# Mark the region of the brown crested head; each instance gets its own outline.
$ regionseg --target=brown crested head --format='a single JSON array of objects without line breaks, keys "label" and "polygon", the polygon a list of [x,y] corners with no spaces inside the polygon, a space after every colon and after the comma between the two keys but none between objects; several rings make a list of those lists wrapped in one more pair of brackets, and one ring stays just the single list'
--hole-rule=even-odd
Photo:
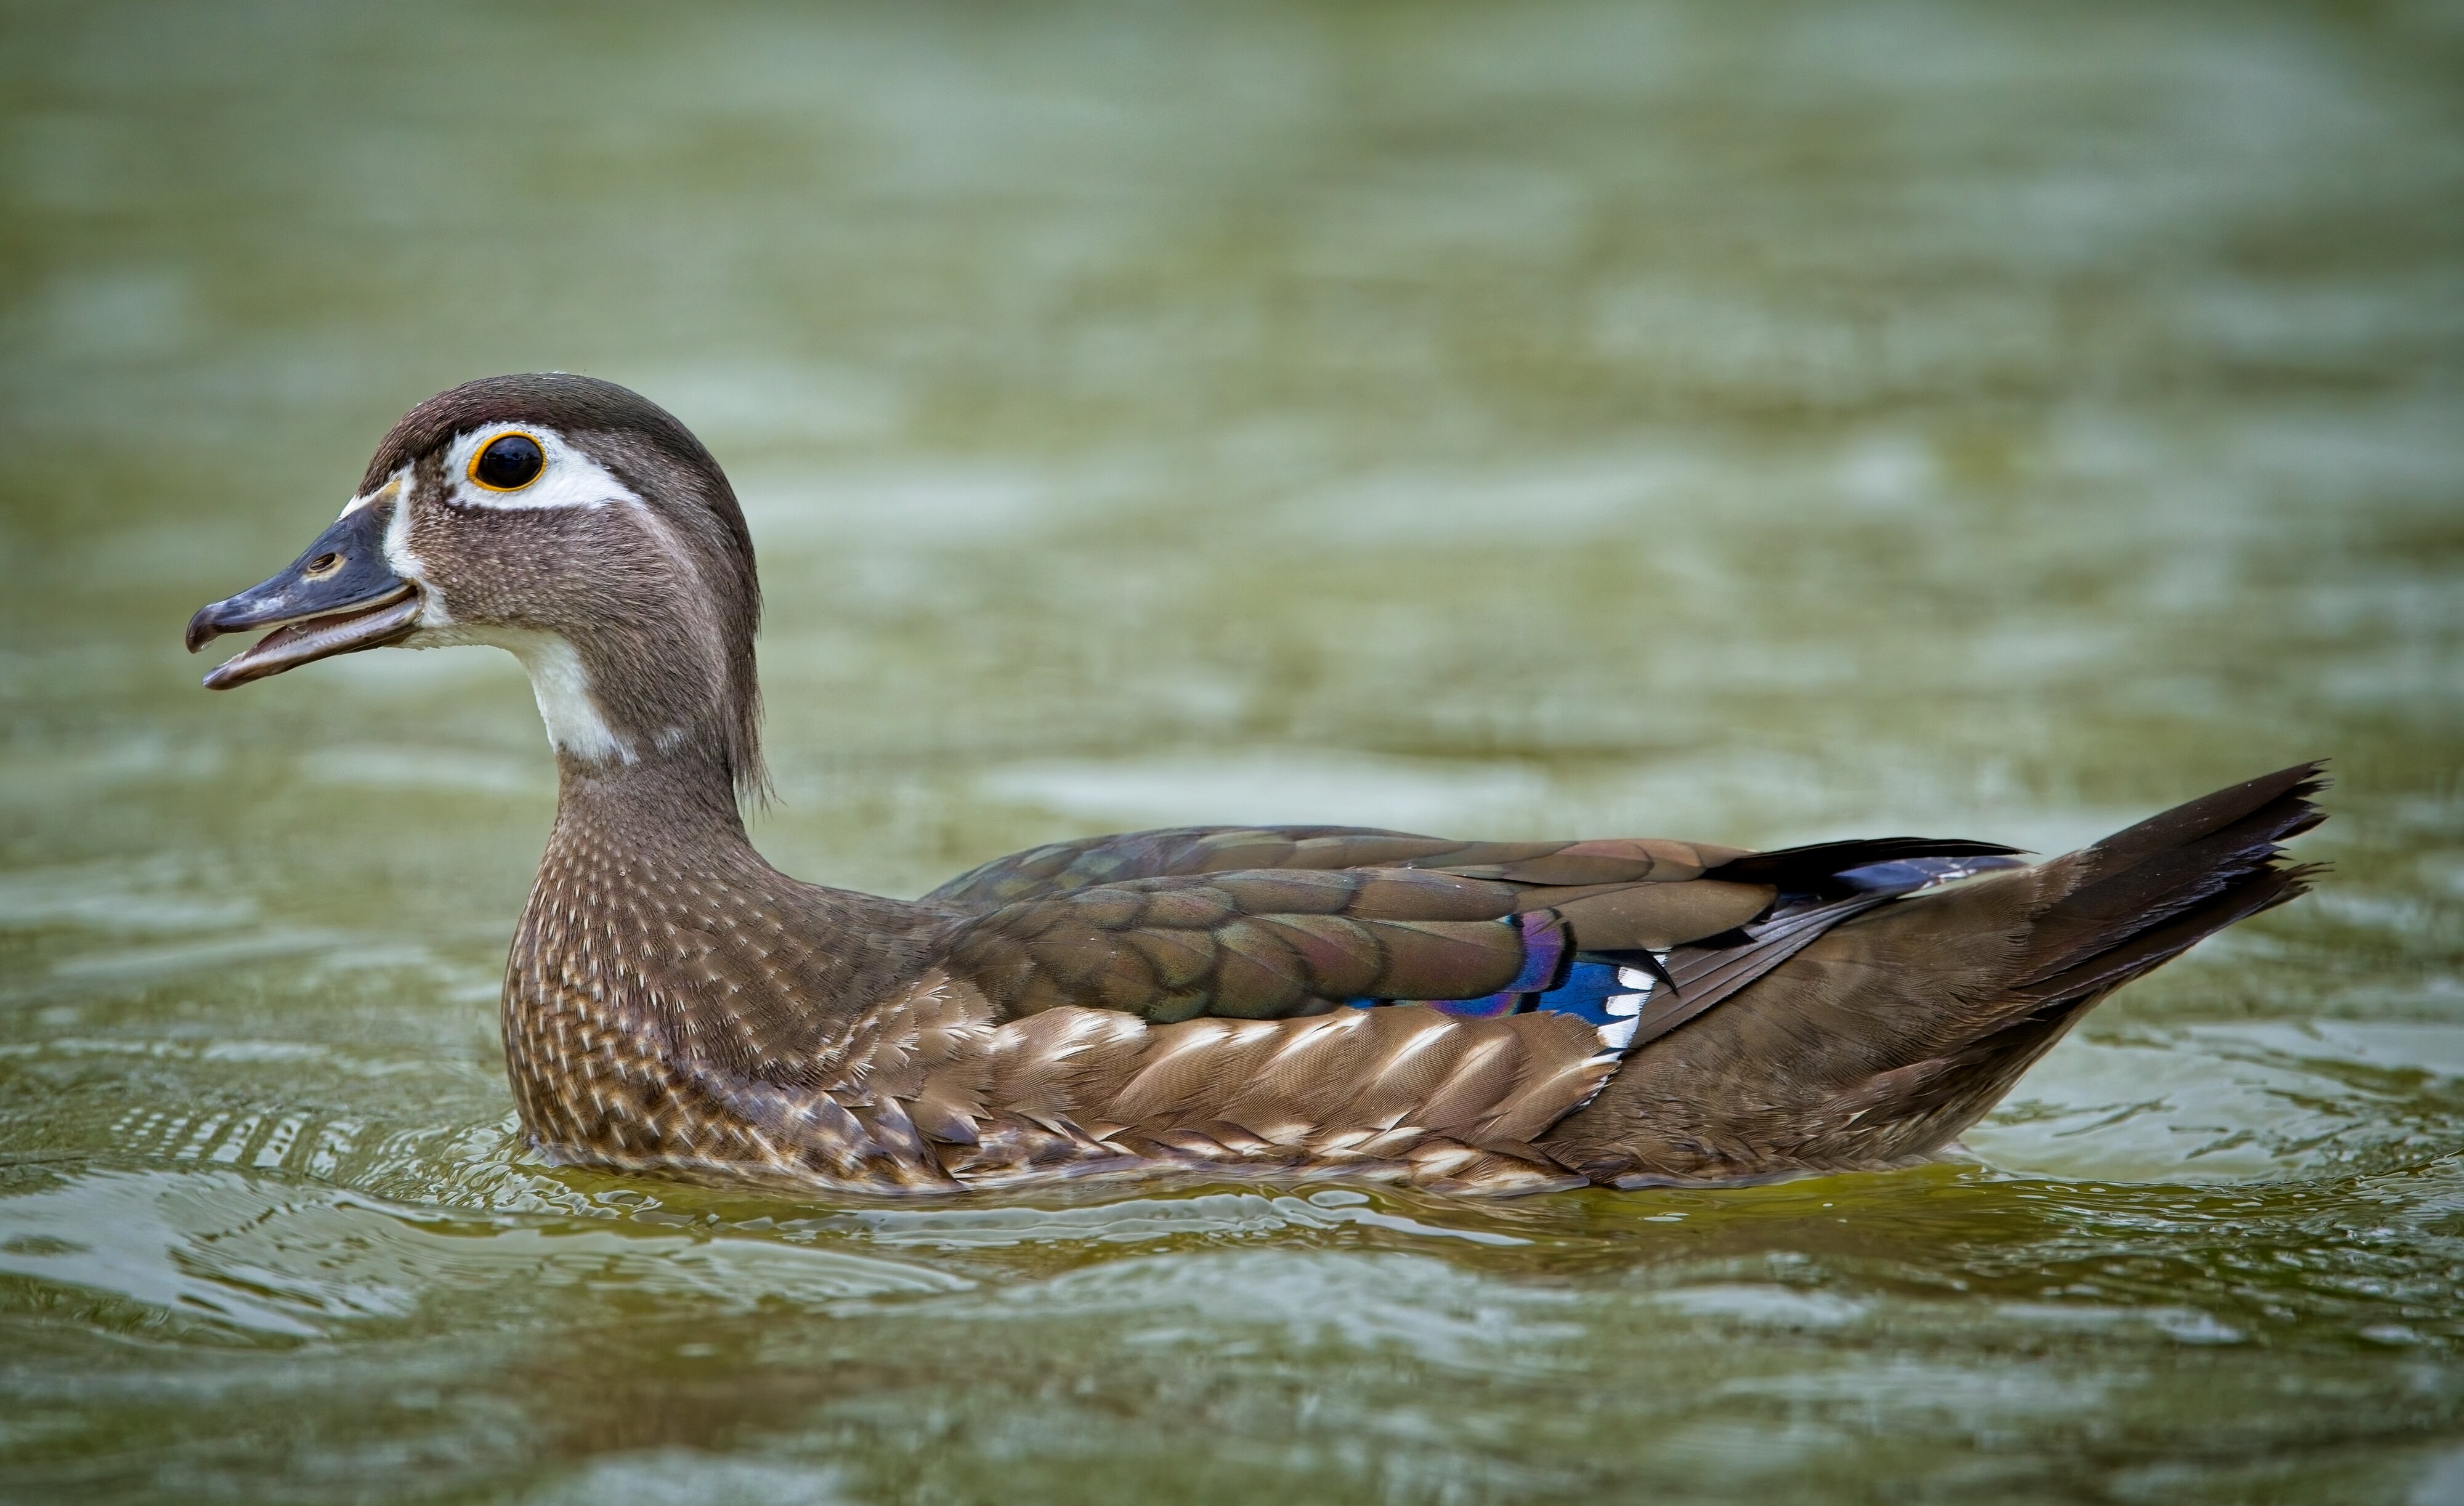
[{"label": "brown crested head", "polygon": [[638,394],[598,379],[556,373],[487,377],[418,404],[382,440],[344,514],[283,575],[200,612],[188,629],[191,649],[220,633],[271,625],[276,631],[207,679],[223,688],[360,647],[488,644],[511,649],[529,670],[551,740],[564,756],[593,768],[686,759],[716,762],[740,795],[759,789],[759,702],[753,649],[760,603],[750,535],[718,463],[677,419]]}]

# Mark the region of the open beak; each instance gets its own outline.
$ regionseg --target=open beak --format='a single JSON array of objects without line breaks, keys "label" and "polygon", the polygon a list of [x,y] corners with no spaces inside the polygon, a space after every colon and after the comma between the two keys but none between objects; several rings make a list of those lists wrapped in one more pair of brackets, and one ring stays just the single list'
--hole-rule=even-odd
[{"label": "open beak", "polygon": [[414,632],[423,604],[416,585],[394,575],[385,560],[384,538],[395,502],[379,501],[353,510],[329,528],[285,571],[248,590],[200,609],[188,622],[185,643],[191,653],[222,634],[270,627],[275,630],[204,677],[208,688],[225,689],[277,674],[313,661],[395,643]]}]

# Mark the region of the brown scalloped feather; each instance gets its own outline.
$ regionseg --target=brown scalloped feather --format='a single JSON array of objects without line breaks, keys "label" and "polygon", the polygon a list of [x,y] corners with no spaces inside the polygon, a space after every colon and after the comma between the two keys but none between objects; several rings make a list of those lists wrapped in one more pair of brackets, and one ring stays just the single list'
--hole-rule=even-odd
[{"label": "brown scalloped feather", "polygon": [[1094,838],[1039,848],[986,863],[927,894],[926,902],[976,909],[1138,879],[1192,876],[1245,870],[1335,870],[1372,868],[1413,868],[1525,884],[1572,885],[1606,883],[1680,882],[1700,877],[1706,869],[1749,856],[1747,850],[1651,838],[1520,843],[1468,842],[1381,830],[1332,827],[1177,828]]},{"label": "brown scalloped feather", "polygon": [[1080,888],[1007,905],[958,922],[946,951],[949,971],[982,991],[1005,1016],[1076,1004],[1122,1010],[1160,1023],[1205,1015],[1243,1018],[1278,1018],[1312,1013],[1352,998],[1460,998],[1493,993],[1512,982],[1525,966],[1525,931],[1511,923],[1518,890],[1505,884],[1403,869],[1359,869],[1151,878]]},{"label": "brown scalloped feather", "polygon": [[1743,927],[1768,909],[1778,892],[1771,886],[1704,880],[1686,883],[1635,884],[1560,904],[1554,907],[1572,928],[1578,946],[1587,950],[1662,949]]},{"label": "brown scalloped feather", "polygon": [[[878,1192],[1000,1185],[1034,1177],[1161,1169],[1330,1172],[1465,1191],[1529,1191],[1581,1184],[1529,1141],[1597,1091],[1615,1063],[1585,1026],[1556,1014],[1465,1021],[1422,1009],[1347,1010],[1312,1019],[1277,1021],[1199,1020],[1156,1027],[1117,1012],[1069,1007],[1002,1023],[976,991],[936,974],[855,1022],[817,1059],[814,1088],[778,1094],[759,1107],[773,1134],[683,1131],[656,1145],[603,1151],[592,1158],[624,1166],[806,1181]],[[756,1107],[739,1094],[728,1106],[739,1116]]]},{"label": "brown scalloped feather", "polygon": [[[1061,889],[998,906],[959,921],[947,954],[950,971],[980,989],[1007,1015],[1078,1004],[1123,1010],[1159,1023],[1203,1015],[1280,1019],[1359,998],[1446,999],[1481,997],[1511,985],[1526,968],[1527,932],[1505,920],[1552,906],[1565,918],[1576,947],[1595,950],[1661,949],[1734,929],[1761,913],[1777,892],[1769,886],[1664,876],[1700,873],[1705,850],[1671,842],[1590,843],[1592,853],[1529,860],[1538,844],[1477,844],[1450,847],[1512,860],[1480,865],[1482,873],[1527,872],[1535,861],[1561,877],[1611,871],[1630,876],[1617,883],[1559,886],[1421,868],[1302,869],[1147,877]],[[1261,844],[1244,833],[1221,850],[1254,860]]]}]

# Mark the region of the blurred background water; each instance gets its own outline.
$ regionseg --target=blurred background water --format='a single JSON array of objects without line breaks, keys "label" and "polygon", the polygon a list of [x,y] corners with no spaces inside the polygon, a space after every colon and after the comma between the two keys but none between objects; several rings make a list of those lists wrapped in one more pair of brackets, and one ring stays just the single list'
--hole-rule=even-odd
[{"label": "blurred background water", "polygon": [[[650,1501],[2464,1501],[2464,19],[2453,6],[376,6],[12,4],[0,44],[0,1494],[15,1499]],[[176,642],[187,611],[278,567],[333,513],[402,408],[468,376],[548,367],[611,377],[673,408],[726,462],[751,514],[771,604],[761,653],[781,796],[756,838],[789,872],[903,894],[1029,842],[1145,823],[1326,818],[1496,837],[1649,833],[1757,844],[1910,830],[2065,847],[2225,782],[2319,753],[2338,760],[2320,893],[2220,939],[2101,1009],[1943,1167],[1742,1190],[1579,1194],[1488,1206],[1344,1188],[1117,1188],[917,1209],[781,1199],[545,1168],[518,1146],[495,1037],[497,972],[553,804],[553,773],[520,673],[500,654],[364,654],[218,698]]]}]

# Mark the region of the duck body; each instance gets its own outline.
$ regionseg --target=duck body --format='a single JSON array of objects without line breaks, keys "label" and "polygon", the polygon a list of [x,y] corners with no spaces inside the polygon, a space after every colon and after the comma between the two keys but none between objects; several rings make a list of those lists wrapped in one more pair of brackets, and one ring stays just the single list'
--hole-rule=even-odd
[{"label": "duck body", "polygon": [[1470,1193],[1748,1179],[1900,1165],[1939,1152],[2103,996],[2213,931],[2301,892],[2279,844],[2318,821],[2315,764],[2219,791],[2076,853],[2032,866],[1994,843],[1896,838],[1763,853],[1665,840],[1470,843],[1358,827],[1185,828],[1061,843],[990,862],[913,903],[803,884],[771,867],[746,838],[738,799],[759,776],[750,640],[759,601],[747,532],[716,463],[664,411],[610,384],[562,376],[489,379],[430,399],[389,434],[345,513],[287,573],[198,613],[189,641],[268,624],[275,631],[208,678],[228,687],[356,648],[497,643],[529,667],[561,765],[558,817],[510,954],[501,1020],[512,1092],[533,1143],[561,1162],[877,1193],[942,1192],[1092,1175],[1184,1170],[1375,1178]]}]

